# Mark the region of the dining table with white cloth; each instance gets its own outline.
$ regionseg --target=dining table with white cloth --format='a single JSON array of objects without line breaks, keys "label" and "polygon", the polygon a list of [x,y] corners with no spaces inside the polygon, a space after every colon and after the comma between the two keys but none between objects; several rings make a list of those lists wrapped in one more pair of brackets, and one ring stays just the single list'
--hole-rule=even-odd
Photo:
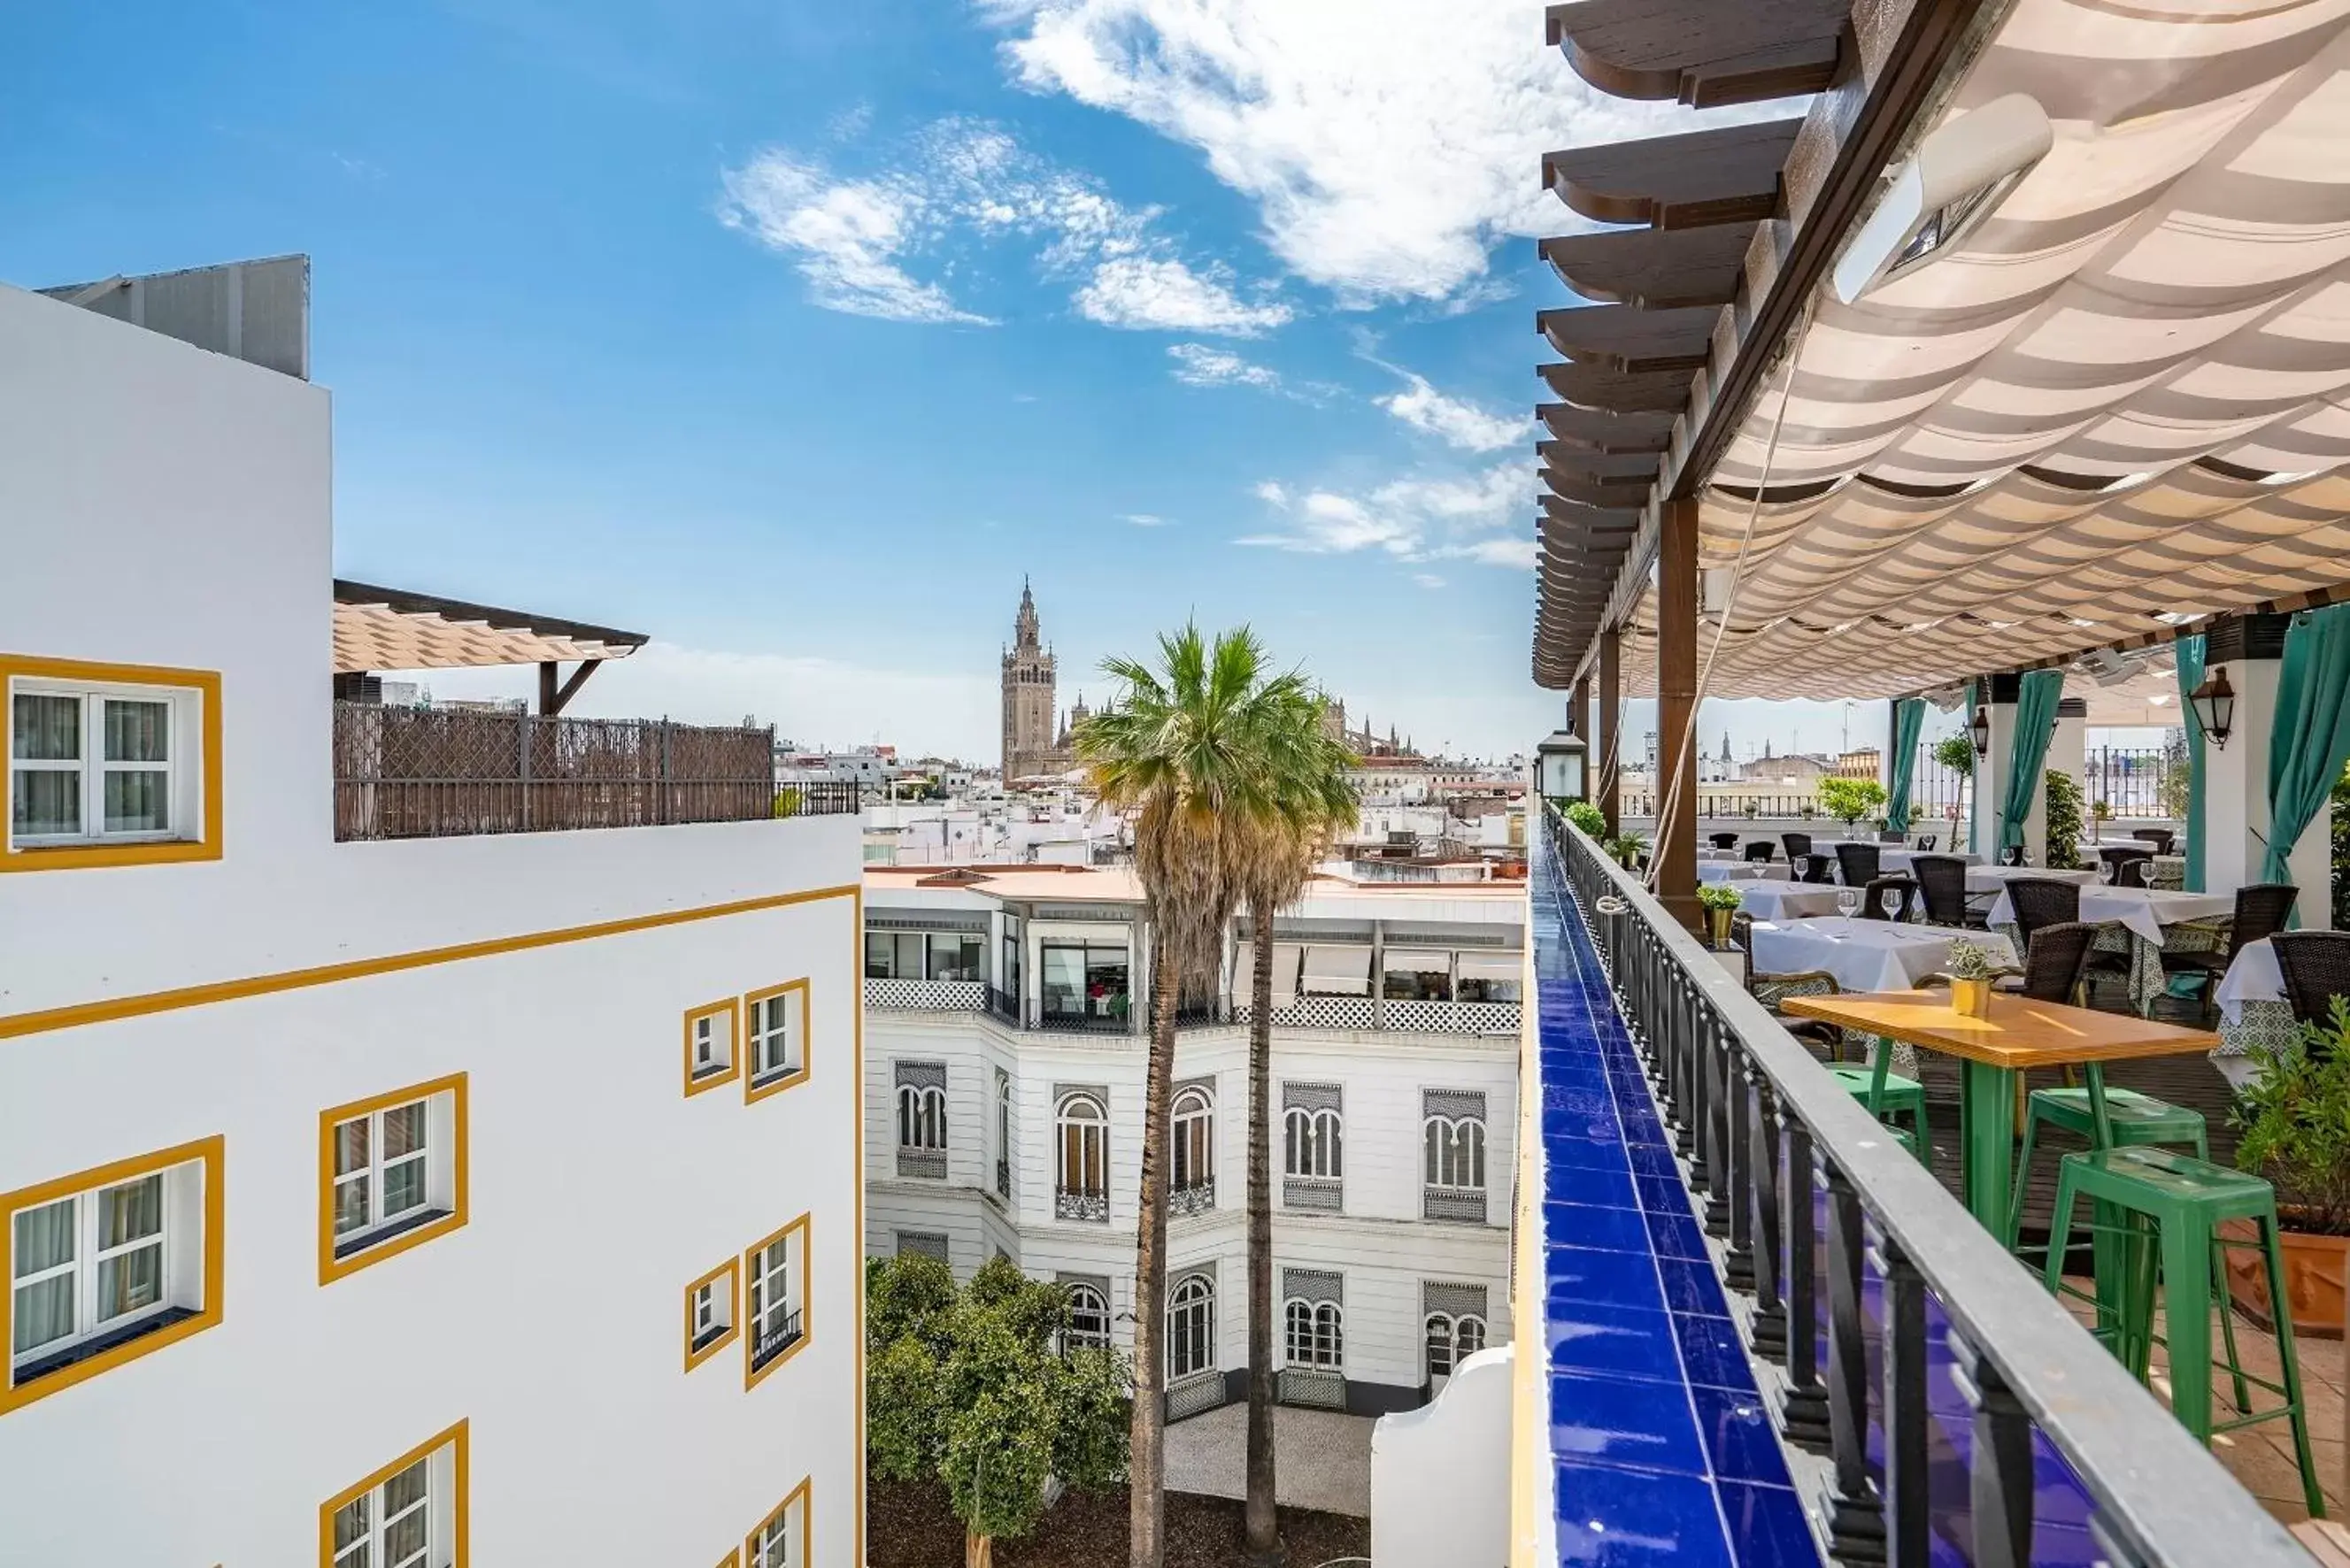
[{"label": "dining table with white cloth", "polygon": [[[2133,1006],[2143,1015],[2168,987],[2169,979],[2160,961],[2164,950],[2209,951],[2224,940],[2222,921],[2233,913],[2234,900],[2231,894],[2194,893],[2115,886],[2095,880],[2095,873],[2087,873],[2090,879],[2081,887],[2079,920],[2099,927],[2092,951],[2123,954],[2128,958],[2128,991]],[[2010,897],[2003,884],[1986,918],[1991,928],[2014,931],[2016,923]],[[2042,872],[2036,874],[2074,879],[2075,874]],[[2011,871],[2011,877],[2035,874],[2024,867]]]},{"label": "dining table with white cloth", "polygon": [[2212,1054],[2231,1082],[2241,1082],[2241,1075],[2230,1066],[2251,1071],[2250,1056],[2255,1044],[2281,1050],[2299,1036],[2300,1023],[2293,1012],[2275,950],[2270,940],[2263,937],[2239,949],[2214,990],[2214,1000],[2220,1012],[2221,1046]]},{"label": "dining table with white cloth", "polygon": [[1739,887],[1742,897],[1741,909],[1759,920],[1778,920],[1838,914],[1838,888],[1827,885],[1794,883],[1786,880],[1743,882]]},{"label": "dining table with white cloth", "polygon": [[1995,933],[1836,915],[1755,921],[1751,925],[1749,957],[1755,972],[1773,974],[1823,972],[1832,976],[1841,990],[1852,992],[1889,992],[1912,990],[1927,976],[1945,971],[1954,941],[1966,940],[1987,950],[1995,965],[2016,966],[2015,948],[2004,936]]},{"label": "dining table with white cloth", "polygon": [[1967,888],[1970,894],[2002,893],[2007,881],[2020,877],[2043,878],[2074,882],[2085,886],[2098,881],[2098,873],[2095,868],[2054,869],[2040,867],[1978,865],[1968,867]]},{"label": "dining table with white cloth", "polygon": [[1835,854],[1839,843],[1865,844],[1879,851],[1880,875],[1912,875],[1914,858],[1920,854],[1943,856],[1960,859],[1970,867],[1981,864],[1983,857],[1969,850],[1920,850],[1910,845],[1875,844],[1865,840],[1831,840],[1814,843],[1814,852],[1824,854],[1838,863],[1834,869],[1841,877],[1840,857]]},{"label": "dining table with white cloth", "polygon": [[1784,863],[1765,863],[1706,860],[1700,862],[1697,868],[1700,881],[1706,883],[1745,882],[1769,880],[1787,881],[1791,879],[1791,868]]}]

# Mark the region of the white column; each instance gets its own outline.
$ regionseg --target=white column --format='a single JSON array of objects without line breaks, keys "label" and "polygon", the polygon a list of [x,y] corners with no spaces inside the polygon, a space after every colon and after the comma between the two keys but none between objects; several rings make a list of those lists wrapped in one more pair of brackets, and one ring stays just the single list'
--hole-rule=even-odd
[{"label": "white column", "polygon": [[[2081,784],[2085,761],[2086,701],[2082,698],[2067,697],[2060,699],[2054,734],[2043,763],[2040,828],[2043,844],[2045,836],[2045,778],[2059,771],[2071,776],[2076,786]],[[2085,836],[2091,828],[2090,802],[2085,788],[2080,790],[2081,830]],[[2035,857],[2035,864],[2046,865],[2044,857]]]},{"label": "white column", "polygon": [[[2240,635],[2224,625],[2213,631],[2211,641],[2230,658],[2207,665],[2207,678],[2224,669],[2236,697],[2233,719],[2225,746],[2205,741],[2206,891],[2222,894],[2262,879],[2271,824],[2267,794],[2270,747],[2282,662],[2274,651],[2281,648],[2282,617],[2251,618]],[[2330,929],[2331,810],[2322,806],[2290,853],[2288,877],[2303,892],[2296,908],[2303,929]]]}]

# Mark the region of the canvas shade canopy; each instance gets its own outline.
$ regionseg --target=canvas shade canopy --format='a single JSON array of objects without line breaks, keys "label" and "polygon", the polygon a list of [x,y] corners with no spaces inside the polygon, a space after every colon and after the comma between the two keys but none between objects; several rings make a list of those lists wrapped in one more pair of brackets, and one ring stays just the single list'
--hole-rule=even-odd
[{"label": "canvas shade canopy", "polygon": [[649,639],[642,634],[338,579],[335,584],[332,636],[334,669],[338,673],[499,666],[616,659],[631,655]]},{"label": "canvas shade canopy", "polygon": [[[1731,566],[1754,514],[1743,574],[1707,690],[1722,696],[1894,696],[1972,671],[2064,660],[2085,649],[2168,639],[2184,623],[2221,612],[2326,602],[2350,577],[2350,10],[2335,0],[2241,7],[2198,0],[2158,9],[2116,0],[2019,0],[1932,113],[1935,123],[2012,92],[2030,94],[2055,124],[2055,147],[1955,249],[1846,306],[1822,294],[1793,368],[1774,370],[1699,493],[1700,566]],[[1658,603],[1647,579],[1658,525],[1653,494],[1605,593],[1604,618],[1627,623],[1626,683],[1653,680]],[[1572,679],[1593,657],[1589,648],[1537,649],[1537,665]],[[1558,608],[1585,608],[1596,586],[1560,584]],[[1785,421],[1763,470],[1783,391]]]}]

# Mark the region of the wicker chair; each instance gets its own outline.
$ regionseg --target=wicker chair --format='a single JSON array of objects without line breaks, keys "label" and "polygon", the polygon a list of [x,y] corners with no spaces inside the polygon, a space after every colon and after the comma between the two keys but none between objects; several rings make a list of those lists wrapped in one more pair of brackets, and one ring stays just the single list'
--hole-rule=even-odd
[{"label": "wicker chair", "polygon": [[1751,863],[1764,864],[1772,862],[1779,846],[1769,840],[1757,840],[1745,843],[1743,853],[1745,860]]},{"label": "wicker chair", "polygon": [[1831,868],[1833,863],[1827,855],[1814,853],[1807,853],[1798,858],[1794,872],[1794,880],[1804,883],[1833,884],[1835,880]]},{"label": "wicker chair", "polygon": [[1919,834],[1914,840],[1913,848],[1919,852],[1933,852],[1937,846],[1939,836],[1936,833]]},{"label": "wicker chair", "polygon": [[2226,940],[2213,942],[2198,951],[2172,952],[2167,944],[2162,952],[2162,972],[2168,975],[2193,975],[2199,985],[2217,985],[2239,953],[2263,937],[2274,937],[2293,917],[2293,906],[2301,901],[2301,890],[2289,882],[2254,882],[2249,887],[2236,888],[2236,912],[2228,918]]},{"label": "wicker chair", "polygon": [[2122,867],[2134,862],[2144,866],[2150,865],[2155,851],[2144,845],[2124,846],[2102,846],[2097,852],[2102,865],[2114,868],[2108,879],[2122,886],[2120,872]]},{"label": "wicker chair", "polygon": [[1734,832],[1716,832],[1709,835],[1709,842],[1711,848],[1722,850],[1730,850],[1737,847],[1739,841],[1739,835]]},{"label": "wicker chair", "polygon": [[1782,834],[1781,839],[1791,862],[1798,862],[1812,852],[1812,836],[1806,833],[1790,831]]},{"label": "wicker chair", "polygon": [[2298,1022],[2329,1026],[2334,999],[2350,996],[2350,933],[2329,931],[2277,932],[2271,939],[2283,978],[2289,1002]]},{"label": "wicker chair", "polygon": [[1923,854],[1914,856],[1911,864],[1912,874],[1919,887],[1927,921],[1933,924],[1955,927],[1981,924],[1969,907],[1965,861],[1960,857]]},{"label": "wicker chair", "polygon": [[1804,971],[1783,974],[1761,973],[1752,965],[1752,917],[1741,911],[1731,917],[1732,943],[1748,955],[1746,982],[1749,992],[1780,1020],[1791,1034],[1823,1048],[1832,1062],[1841,1054],[1846,1036],[1840,1027],[1821,1021],[1783,1015],[1780,1005],[1787,997],[1835,994],[1840,988],[1834,975],[1825,971]]},{"label": "wicker chair", "polygon": [[[1918,890],[1918,885],[1907,876],[1881,876],[1865,884],[1862,907],[1859,912],[1862,918],[1907,923],[1912,919]],[[1897,895],[1898,902],[1894,912],[1888,914],[1884,906],[1885,896],[1889,893]]]},{"label": "wicker chair", "polygon": [[2152,854],[2167,856],[2172,854],[2175,836],[2172,829],[2156,827],[2133,829],[2131,836],[2150,846]]},{"label": "wicker chair", "polygon": [[2020,932],[2028,947],[2040,928],[2080,921],[2080,887],[2075,883],[2052,878],[2029,877],[2010,879],[2006,888]]},{"label": "wicker chair", "polygon": [[2097,928],[2087,922],[2073,921],[2043,925],[2028,940],[2024,971],[2012,990],[2030,1000],[2067,1003],[2073,1002],[2082,981]]},{"label": "wicker chair", "polygon": [[1864,888],[1881,875],[1881,850],[1877,845],[1846,841],[1837,843],[1835,847],[1842,881],[1849,887]]},{"label": "wicker chair", "polygon": [[2114,863],[2112,881],[2114,886],[2123,888],[2150,888],[2153,862],[2151,856],[2127,857]]},{"label": "wicker chair", "polygon": [[2158,857],[2149,863],[2150,867],[2147,886],[2152,890],[2184,890],[2185,867],[2183,857]]}]

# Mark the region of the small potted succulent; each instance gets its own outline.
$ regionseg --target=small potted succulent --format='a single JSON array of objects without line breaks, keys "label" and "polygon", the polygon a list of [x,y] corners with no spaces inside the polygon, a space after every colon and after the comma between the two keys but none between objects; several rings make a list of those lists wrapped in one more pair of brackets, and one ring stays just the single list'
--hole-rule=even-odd
[{"label": "small potted succulent", "polygon": [[1950,981],[1953,1010],[1962,1016],[1979,1019],[1988,1018],[1991,981],[1997,968],[1991,951],[1980,944],[1961,939],[1952,941],[1944,970]]},{"label": "small potted succulent", "polygon": [[1697,898],[1706,916],[1710,944],[1715,950],[1725,950],[1729,947],[1731,919],[1742,903],[1742,896],[1736,887],[1726,882],[1701,885],[1698,889]]},{"label": "small potted succulent", "polygon": [[1647,842],[1636,835],[1626,833],[1606,842],[1603,846],[1627,872],[1636,869],[1638,857],[1647,851]]},{"label": "small potted succulent", "polygon": [[[2296,1335],[2330,1338],[2344,1332],[2345,1272],[2350,1271],[2350,1002],[2336,997],[2328,1023],[2303,1026],[2297,1037],[2279,1045],[2255,1042],[2250,1051],[2260,1069],[2241,1091],[2233,1119],[2241,1135],[2235,1158],[2241,1169],[2266,1177],[2276,1189],[2281,1249],[2288,1304]],[[2245,1246],[2227,1249],[2230,1293],[2237,1304],[2265,1327],[2272,1319],[2264,1265],[2258,1251]],[[2220,1225],[2223,1239],[2254,1241],[2251,1221],[2230,1221]]]},{"label": "small potted succulent", "polygon": [[2101,842],[2103,826],[2113,818],[2114,813],[2111,804],[2106,799],[2099,798],[2092,803],[2091,809],[2093,842]]}]

